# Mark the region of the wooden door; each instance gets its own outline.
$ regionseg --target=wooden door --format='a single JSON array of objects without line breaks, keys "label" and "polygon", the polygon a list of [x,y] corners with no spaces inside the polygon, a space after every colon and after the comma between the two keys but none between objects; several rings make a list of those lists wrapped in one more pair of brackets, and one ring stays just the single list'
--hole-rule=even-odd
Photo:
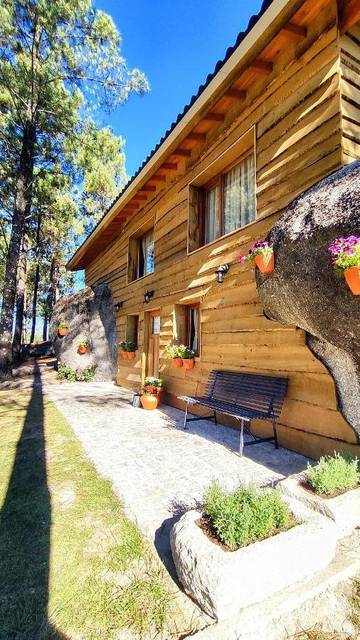
[{"label": "wooden door", "polygon": [[156,310],[149,313],[149,338],[148,343],[147,366],[147,375],[150,376],[159,377],[159,349],[160,327],[160,311]]}]

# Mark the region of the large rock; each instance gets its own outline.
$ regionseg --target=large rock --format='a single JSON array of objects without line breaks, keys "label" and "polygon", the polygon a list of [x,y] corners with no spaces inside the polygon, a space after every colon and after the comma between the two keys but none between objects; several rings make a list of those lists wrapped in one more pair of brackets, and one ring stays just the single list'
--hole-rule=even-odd
[{"label": "large rock", "polygon": [[359,437],[360,433],[360,300],[350,292],[343,277],[337,275],[330,264],[328,246],[337,236],[360,235],[360,160],[345,167],[321,181],[290,204],[281,218],[274,226],[268,238],[274,246],[276,268],[271,276],[256,275],[259,294],[267,316],[282,323],[295,325],[307,331],[307,344],[333,375],[337,387],[340,410]]},{"label": "large rock", "polygon": [[[65,364],[80,372],[87,367],[96,365],[96,380],[111,380],[115,378],[116,372],[117,345],[115,316],[111,290],[107,283],[85,288],[72,295],[62,297],[56,304],[53,311],[50,328],[50,333],[56,355],[60,363]],[[78,343],[81,335],[88,338],[90,345],[90,351],[84,355],[78,354]],[[69,324],[69,332],[67,336],[60,338],[57,333],[58,324],[66,320]]]}]

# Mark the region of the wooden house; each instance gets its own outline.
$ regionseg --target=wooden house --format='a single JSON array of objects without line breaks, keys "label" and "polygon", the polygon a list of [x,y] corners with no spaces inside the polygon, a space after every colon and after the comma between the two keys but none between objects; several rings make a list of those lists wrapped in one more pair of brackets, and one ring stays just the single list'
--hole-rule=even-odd
[{"label": "wooden house", "polygon": [[[304,331],[272,322],[265,318],[257,294],[253,270],[235,263],[236,256],[247,251],[254,239],[264,238],[289,202],[323,177],[360,156],[360,0],[267,0],[237,41],[177,119],[68,264],[71,270],[85,269],[87,286],[106,281],[112,288],[114,303],[121,303],[117,315],[118,340],[134,340],[138,347],[134,361],[119,359],[117,383],[138,390],[145,375],[161,375],[166,383],[166,402],[179,406],[178,394],[200,395],[210,371],[217,368],[289,375],[289,390],[279,424],[279,439],[283,446],[315,457],[338,449],[359,453],[358,436],[339,411],[334,381],[324,366],[307,348]],[[175,342],[186,342],[197,351],[195,369],[174,368],[165,356],[165,346]],[[215,271],[223,262],[232,265],[221,286],[217,283]],[[255,424],[255,428],[260,434],[267,426]]]}]

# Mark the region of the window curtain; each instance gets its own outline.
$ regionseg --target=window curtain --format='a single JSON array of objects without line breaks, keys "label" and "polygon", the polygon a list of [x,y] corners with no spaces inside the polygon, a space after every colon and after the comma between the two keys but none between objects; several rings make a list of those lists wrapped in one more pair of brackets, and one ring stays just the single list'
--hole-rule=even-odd
[{"label": "window curtain", "polygon": [[228,233],[239,228],[255,219],[255,187],[254,156],[249,154],[240,164],[236,166],[224,175],[224,234]]},{"label": "window curtain", "polygon": [[218,186],[209,189],[206,193],[205,208],[205,243],[208,243],[216,239],[220,235],[219,222],[219,190]]},{"label": "window curtain", "polygon": [[154,271],[154,247],[153,230],[142,237],[141,242],[141,246],[143,269],[143,274],[145,275]]}]

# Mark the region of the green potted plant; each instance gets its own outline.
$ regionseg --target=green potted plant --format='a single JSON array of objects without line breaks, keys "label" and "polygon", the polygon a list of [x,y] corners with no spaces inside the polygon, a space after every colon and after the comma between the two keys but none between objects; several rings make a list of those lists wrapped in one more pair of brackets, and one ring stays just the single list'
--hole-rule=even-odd
[{"label": "green potted plant", "polygon": [[142,394],[140,397],[140,401],[143,408],[147,410],[153,410],[157,408],[161,398],[161,394],[163,390],[163,383],[161,379],[154,377],[145,377],[144,384],[142,390]]},{"label": "green potted plant", "polygon": [[67,335],[69,332],[69,324],[67,321],[63,321],[59,323],[57,331],[59,337],[63,337]]},{"label": "green potted plant", "polygon": [[273,247],[267,241],[259,240],[255,241],[252,247],[249,251],[247,256],[240,255],[237,261],[242,264],[249,261],[251,262],[253,261],[260,271],[265,274],[269,274],[273,272],[275,267]]},{"label": "green potted plant", "polygon": [[135,343],[134,343],[130,341],[123,341],[119,343],[119,346],[121,350],[121,356],[124,360],[125,359],[131,360],[135,358],[136,347]]},{"label": "green potted plant", "polygon": [[354,295],[360,295],[360,237],[353,235],[346,237],[338,237],[329,245],[328,250],[330,254],[333,268],[338,273],[344,276],[348,286]]},{"label": "green potted plant", "polygon": [[194,361],[195,356],[195,352],[187,347],[188,346],[180,345],[181,351],[181,355],[183,363],[184,368],[187,369],[192,369],[194,368],[195,360]]},{"label": "green potted plant", "polygon": [[172,360],[172,363],[173,367],[179,368],[183,366],[183,362],[182,357],[179,353],[179,347],[175,345],[170,345],[166,347],[166,352],[168,359]]},{"label": "green potted plant", "polygon": [[87,337],[83,336],[79,338],[78,345],[78,353],[82,355],[88,352],[89,350],[89,341]]}]

